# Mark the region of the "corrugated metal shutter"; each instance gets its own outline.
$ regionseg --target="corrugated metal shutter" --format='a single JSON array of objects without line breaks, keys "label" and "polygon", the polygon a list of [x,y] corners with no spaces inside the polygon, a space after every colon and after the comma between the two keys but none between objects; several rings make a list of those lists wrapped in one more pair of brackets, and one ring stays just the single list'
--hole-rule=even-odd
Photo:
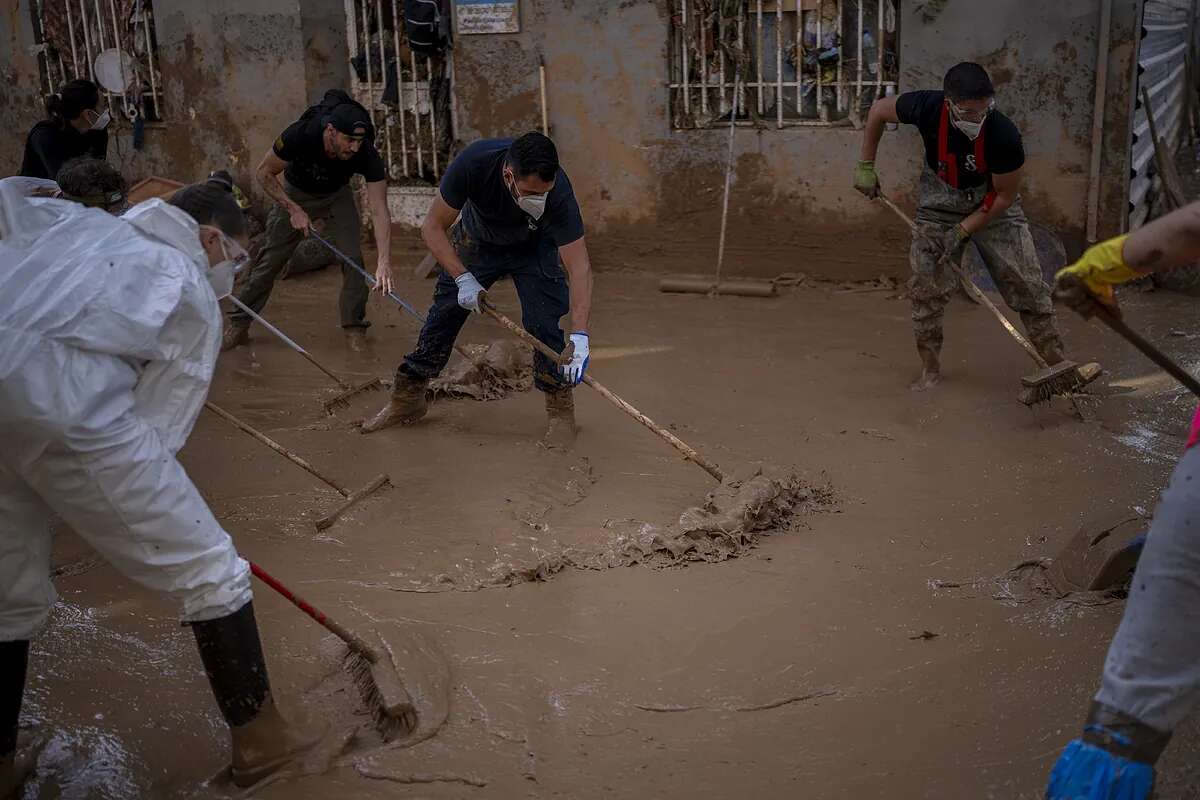
[{"label": "corrugated metal shutter", "polygon": [[1129,230],[1135,229],[1144,223],[1152,209],[1156,209],[1161,188],[1154,157],[1154,146],[1145,109],[1141,100],[1143,86],[1149,91],[1158,130],[1172,155],[1180,145],[1184,128],[1183,102],[1185,94],[1188,35],[1194,0],[1145,0],[1138,60],[1138,78],[1136,94],[1136,110],[1133,123],[1129,217]]}]

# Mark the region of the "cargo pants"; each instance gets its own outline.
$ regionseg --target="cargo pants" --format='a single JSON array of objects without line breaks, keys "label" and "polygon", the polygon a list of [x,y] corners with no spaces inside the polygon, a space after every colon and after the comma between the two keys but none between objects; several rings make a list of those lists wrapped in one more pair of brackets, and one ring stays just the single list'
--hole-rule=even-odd
[{"label": "cargo pants", "polygon": [[[277,204],[272,207],[267,220],[264,245],[250,268],[250,273],[245,285],[236,295],[237,299],[257,313],[262,313],[276,281],[303,238],[303,234],[291,225],[289,212],[284,206]],[[332,224],[327,238],[342,252],[358,263],[363,264],[360,242],[361,230],[358,212],[349,185],[327,195],[313,195],[300,190],[283,180],[285,193],[313,219],[324,216],[332,216]],[[367,328],[370,323],[365,320],[369,289],[363,275],[342,264],[342,286],[339,299],[340,324],[344,328]],[[249,326],[250,318],[238,308],[229,315],[231,323]]]},{"label": "cargo pants", "polygon": [[[926,166],[920,178],[916,224],[923,237],[914,237],[911,247],[910,261],[913,274],[910,283],[913,325],[918,348],[939,352],[942,345],[944,311],[956,287],[957,278],[950,267],[941,263],[941,244],[950,230],[979,208],[988,189],[987,185],[968,190],[958,190],[948,185]],[[1050,289],[1043,280],[1039,260],[1028,224],[1019,200],[971,238],[1005,302],[1018,313],[1035,348],[1051,363],[1057,361],[1063,351],[1054,315]]]}]

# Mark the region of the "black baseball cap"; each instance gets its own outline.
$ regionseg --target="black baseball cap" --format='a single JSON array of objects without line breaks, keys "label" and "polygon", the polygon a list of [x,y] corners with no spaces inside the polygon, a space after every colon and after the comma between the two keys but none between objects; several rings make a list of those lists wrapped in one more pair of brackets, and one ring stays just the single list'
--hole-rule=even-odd
[{"label": "black baseball cap", "polygon": [[326,119],[337,130],[345,135],[357,138],[373,138],[373,125],[369,114],[366,109],[356,103],[342,103],[332,109]]}]

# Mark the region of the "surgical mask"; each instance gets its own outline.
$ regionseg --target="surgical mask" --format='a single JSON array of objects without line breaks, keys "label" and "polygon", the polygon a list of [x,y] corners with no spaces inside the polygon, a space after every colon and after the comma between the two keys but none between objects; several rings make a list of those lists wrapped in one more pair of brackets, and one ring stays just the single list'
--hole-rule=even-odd
[{"label": "surgical mask", "polygon": [[547,202],[548,194],[532,195],[521,195],[514,178],[514,182],[509,186],[510,192],[519,208],[534,220],[539,220],[544,214]]},{"label": "surgical mask", "polygon": [[205,275],[219,300],[232,293],[235,276],[248,260],[248,253],[237,243],[222,232],[218,231],[220,235],[220,243],[224,259],[209,269]]},{"label": "surgical mask", "polygon": [[111,112],[107,109],[102,113],[100,114],[92,124],[90,130],[97,131],[103,130],[107,128],[111,121]]},{"label": "surgical mask", "polygon": [[976,140],[982,132],[983,122],[969,122],[957,119],[953,121],[954,126],[972,141]]}]

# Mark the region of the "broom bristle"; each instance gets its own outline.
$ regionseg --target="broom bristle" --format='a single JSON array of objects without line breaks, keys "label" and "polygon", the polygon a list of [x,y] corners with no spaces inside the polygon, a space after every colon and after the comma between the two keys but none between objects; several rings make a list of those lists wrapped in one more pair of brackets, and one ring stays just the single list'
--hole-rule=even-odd
[{"label": "broom bristle", "polygon": [[411,715],[393,716],[386,712],[382,695],[372,673],[372,664],[364,655],[349,649],[344,658],[344,665],[357,689],[364,704],[371,716],[375,726],[382,737],[387,741],[407,735],[416,728],[416,720]]}]

